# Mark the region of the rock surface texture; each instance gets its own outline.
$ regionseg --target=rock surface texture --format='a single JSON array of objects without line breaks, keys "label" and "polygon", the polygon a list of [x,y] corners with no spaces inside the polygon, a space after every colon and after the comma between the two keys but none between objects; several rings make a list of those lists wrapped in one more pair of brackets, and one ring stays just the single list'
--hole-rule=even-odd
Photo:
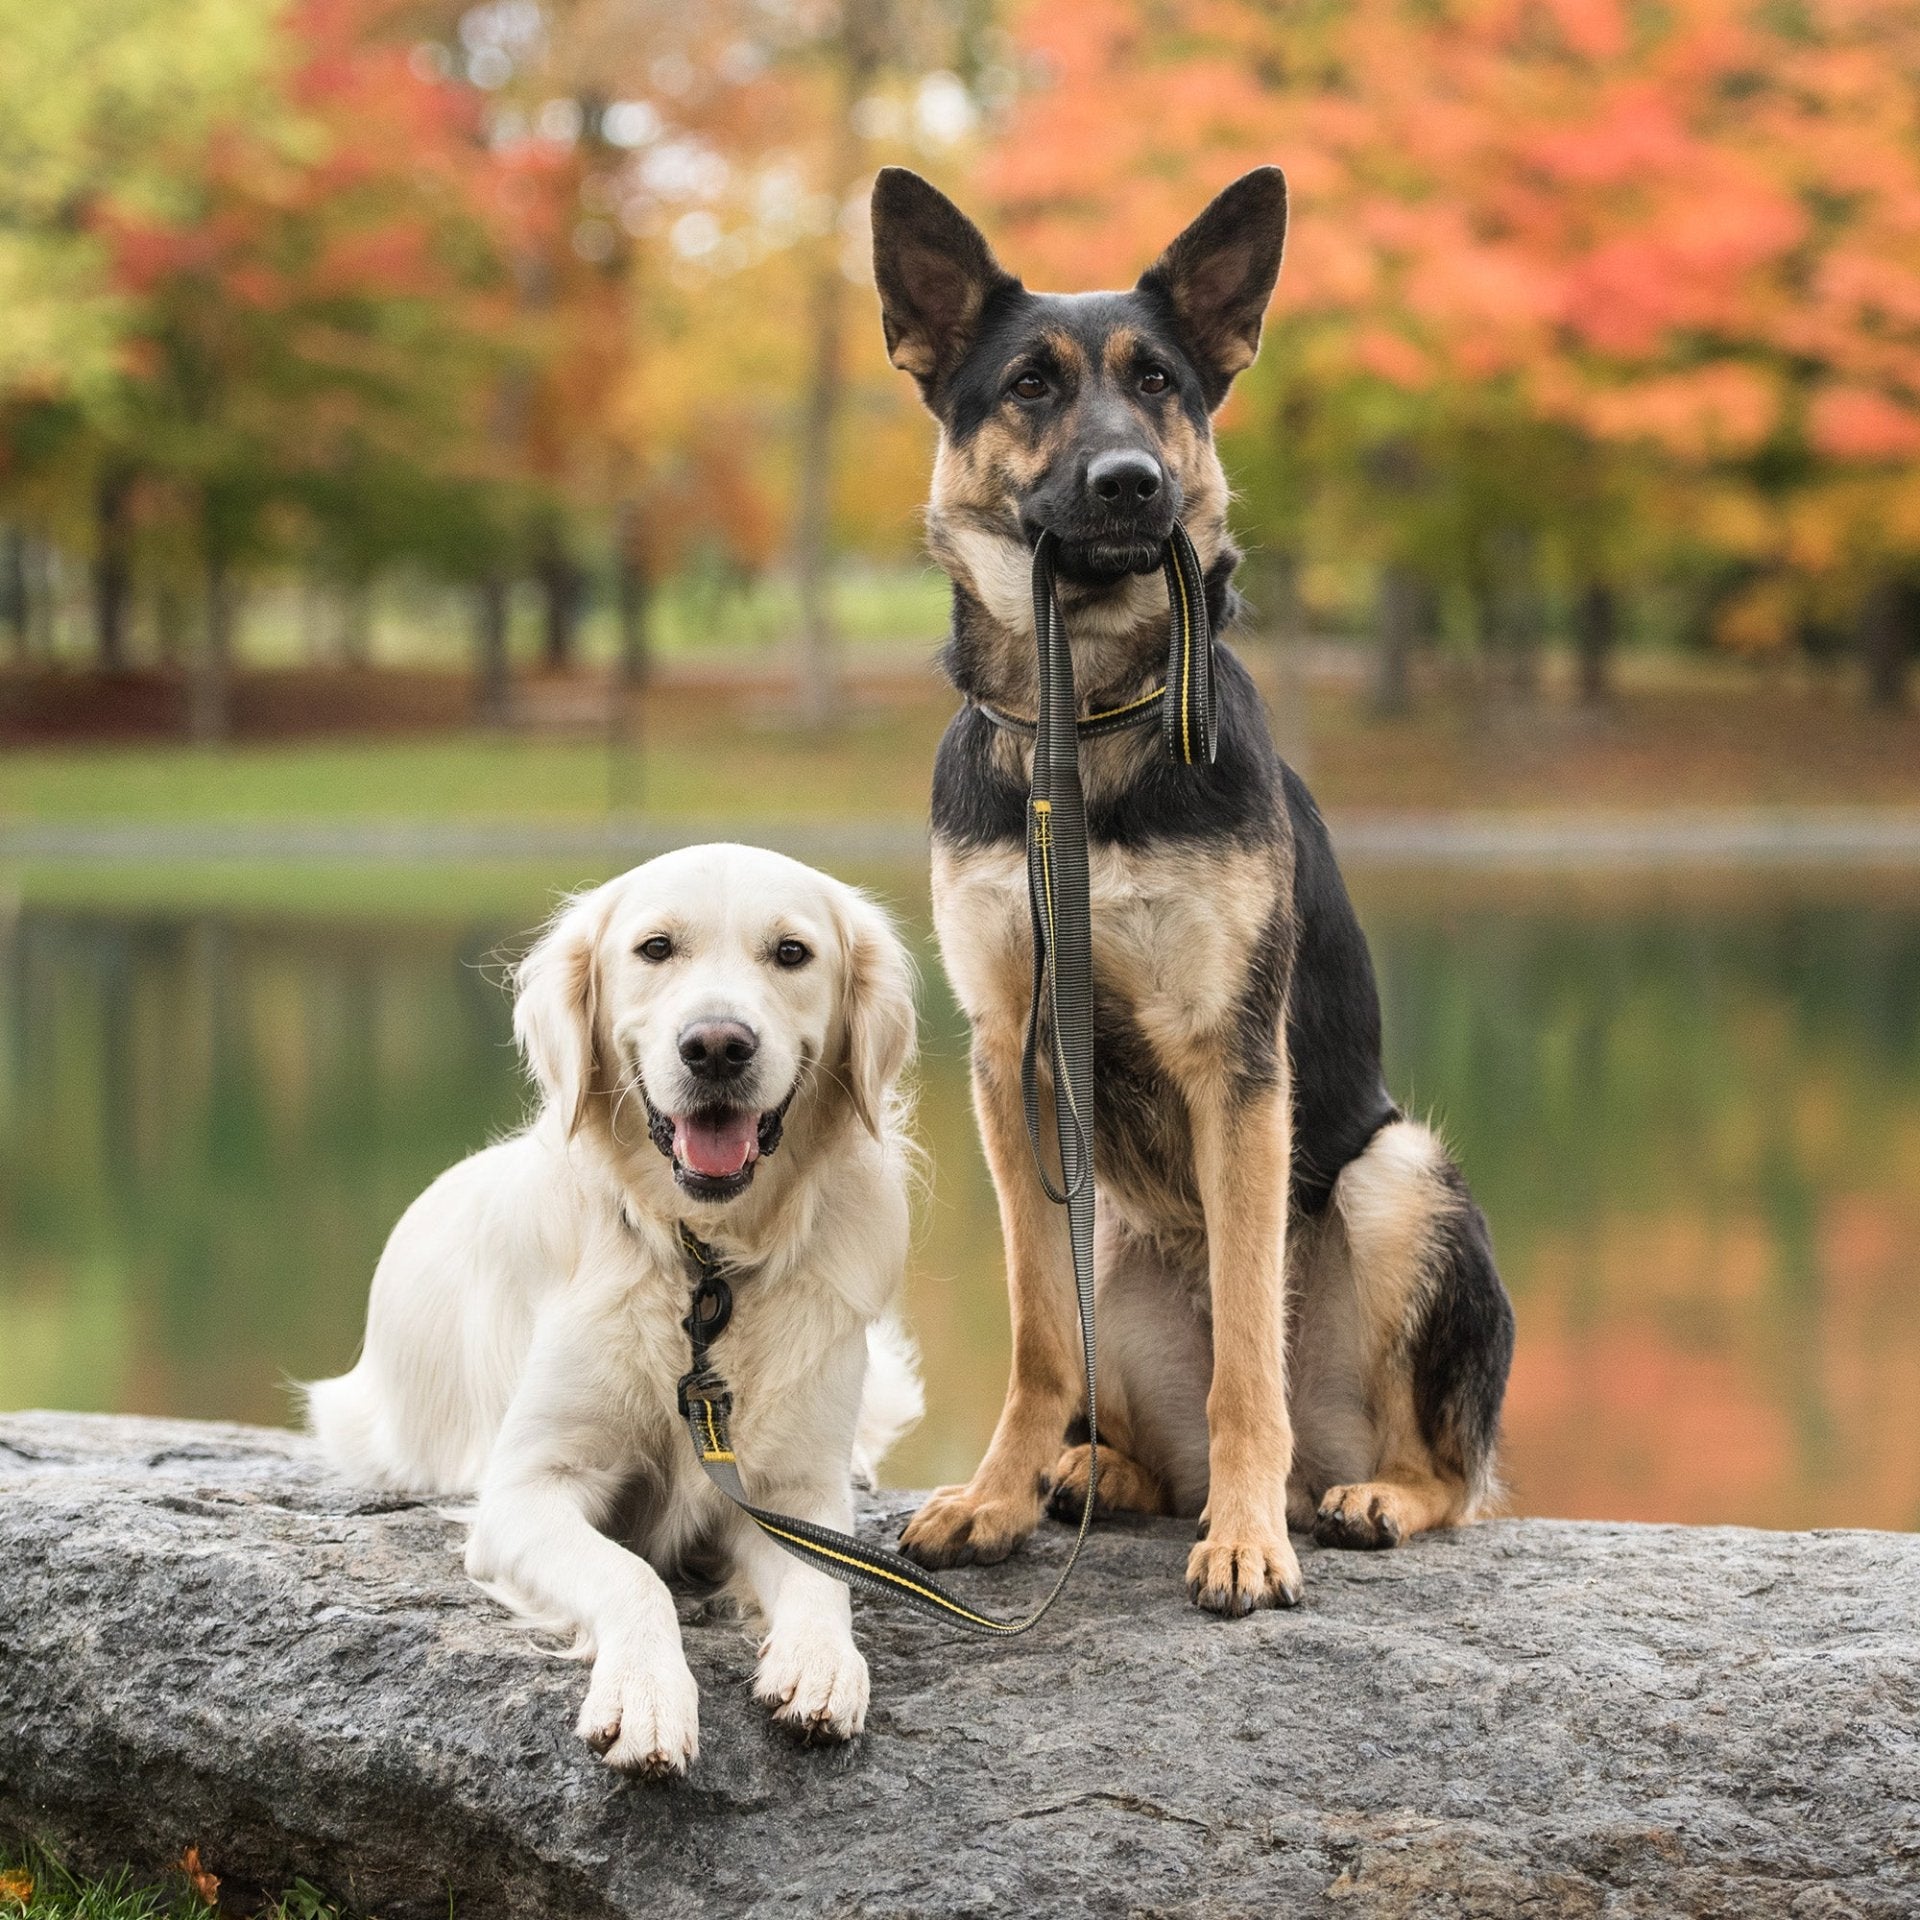
[{"label": "rock surface texture", "polygon": [[[379,1916],[573,1916],[946,1915],[1891,1916],[1920,1914],[1920,1538],[1505,1521],[1376,1556],[1306,1551],[1306,1606],[1229,1623],[1193,1611],[1181,1594],[1187,1530],[1168,1523],[1101,1526],[1063,1604],[1025,1640],[983,1645],[908,1613],[855,1601],[874,1680],[870,1732],[849,1752],[796,1750],[749,1699],[749,1637],[689,1598],[681,1617],[702,1696],[702,1756],[687,1782],[656,1788],[610,1775],[572,1735],[586,1670],[554,1658],[463,1579],[458,1526],[431,1508],[342,1486],[297,1436],[248,1428],[60,1415],[0,1417],[0,1830],[42,1838],[75,1864],[171,1862],[190,1842],[234,1890],[307,1878]],[[1049,1527],[1023,1557],[955,1583],[1003,1610],[1020,1605],[1065,1552],[1065,1530]],[[889,1495],[865,1519],[890,1534],[911,1500]]]}]

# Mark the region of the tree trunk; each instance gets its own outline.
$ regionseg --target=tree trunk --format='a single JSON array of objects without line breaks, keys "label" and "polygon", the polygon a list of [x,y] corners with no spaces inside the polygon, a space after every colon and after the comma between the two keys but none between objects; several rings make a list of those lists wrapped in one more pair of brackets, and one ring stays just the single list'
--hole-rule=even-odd
[{"label": "tree trunk", "polygon": [[44,661],[52,661],[58,647],[61,586],[58,554],[51,544],[38,538],[29,538],[24,553],[27,582],[25,602],[26,614],[26,646],[29,654]]},{"label": "tree trunk", "polygon": [[650,668],[648,628],[652,585],[638,537],[638,513],[631,501],[619,507],[616,534],[616,606],[619,641],[617,677],[620,690],[637,690],[646,684]]},{"label": "tree trunk", "polygon": [[93,567],[93,603],[96,652],[98,667],[105,673],[121,673],[127,666],[127,621],[131,579],[129,510],[132,477],[122,468],[110,467],[101,475],[95,497],[96,540]]},{"label": "tree trunk", "polygon": [[1378,594],[1379,633],[1373,705],[1381,715],[1397,715],[1406,712],[1410,704],[1412,654],[1418,638],[1418,623],[1423,601],[1419,580],[1405,567],[1391,562],[1381,570]]},{"label": "tree trunk", "polygon": [[24,664],[30,655],[30,618],[25,535],[18,527],[9,527],[0,548],[0,603],[9,632],[12,652],[16,661]]},{"label": "tree trunk", "polygon": [[830,553],[834,431],[841,400],[841,274],[831,238],[812,290],[812,357],[802,419],[797,480],[799,489],[795,558],[800,602],[799,698],[802,717],[812,727],[830,725],[838,706],[837,638],[831,611]]},{"label": "tree trunk", "polygon": [[1871,589],[1862,608],[1860,619],[1860,646],[1866,670],[1869,703],[1878,710],[1895,711],[1905,704],[1911,649],[1905,592],[1898,581],[1882,580]]},{"label": "tree trunk", "polygon": [[201,647],[195,658],[189,686],[189,732],[192,739],[207,744],[226,740],[232,731],[231,674],[235,587],[224,555],[217,546],[210,546],[205,559],[204,588],[204,627]]},{"label": "tree trunk", "polygon": [[[819,243],[809,301],[811,352],[798,443],[795,561],[800,601],[799,701],[802,718],[814,728],[829,725],[839,711],[837,636],[831,606],[831,547],[834,444],[844,390],[843,345],[845,278],[839,262],[840,236],[837,224]],[[888,0],[848,0],[839,37],[840,93],[836,110],[836,138],[829,187],[836,213],[865,174],[865,147],[855,125],[855,109],[871,90],[881,65]]]},{"label": "tree trunk", "polygon": [[171,579],[161,581],[155,590],[153,609],[154,625],[160,660],[165,667],[177,667],[187,653],[188,607],[186,597]]},{"label": "tree trunk", "polygon": [[355,577],[344,582],[341,589],[338,658],[343,667],[358,669],[367,667],[371,663],[373,632],[373,583],[365,577]]},{"label": "tree trunk", "polygon": [[510,717],[511,683],[508,643],[509,596],[506,580],[498,574],[489,574],[478,584],[476,602],[476,705],[481,722],[492,725],[505,725]]},{"label": "tree trunk", "polygon": [[1575,611],[1575,631],[1578,697],[1584,706],[1602,705],[1610,696],[1612,659],[1618,636],[1618,606],[1613,587],[1604,581],[1590,581],[1582,592]]},{"label": "tree trunk", "polygon": [[1479,628],[1489,690],[1521,702],[1530,701],[1536,692],[1543,619],[1535,572],[1534,542],[1529,531],[1507,526],[1491,537],[1487,574],[1479,599]]},{"label": "tree trunk", "polygon": [[580,572],[555,535],[545,543],[536,570],[542,597],[543,621],[542,658],[547,668],[564,672],[573,663],[583,585]]},{"label": "tree trunk", "polygon": [[1286,645],[1296,645],[1305,638],[1305,619],[1300,582],[1301,567],[1299,555],[1290,549],[1273,549],[1268,556],[1266,591],[1272,601],[1261,624],[1276,642]]}]

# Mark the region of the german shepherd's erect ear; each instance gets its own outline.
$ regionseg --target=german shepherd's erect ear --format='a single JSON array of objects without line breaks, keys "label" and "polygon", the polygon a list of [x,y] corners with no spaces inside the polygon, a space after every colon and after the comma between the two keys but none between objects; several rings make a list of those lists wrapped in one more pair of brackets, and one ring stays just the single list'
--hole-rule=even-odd
[{"label": "german shepherd's erect ear", "polygon": [[1000,267],[980,230],[943,194],[911,170],[888,166],[877,174],[872,196],[874,262],[887,348],[893,365],[914,375],[926,400],[966,355],[990,297],[1004,289],[1017,289],[1020,283]]},{"label": "german shepherd's erect ear", "polygon": [[1209,410],[1218,409],[1236,375],[1254,362],[1266,312],[1281,265],[1287,221],[1285,176],[1270,165],[1251,171],[1224,189],[1141,276],[1137,290],[1164,303],[1200,377]]}]

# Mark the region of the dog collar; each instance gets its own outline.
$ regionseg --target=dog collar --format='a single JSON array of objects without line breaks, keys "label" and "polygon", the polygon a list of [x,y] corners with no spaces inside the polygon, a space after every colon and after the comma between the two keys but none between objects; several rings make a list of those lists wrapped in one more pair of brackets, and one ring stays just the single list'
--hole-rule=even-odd
[{"label": "dog collar", "polygon": [[[1153,724],[1159,719],[1167,685],[1163,682],[1134,701],[1076,719],[1076,732],[1079,738],[1086,739],[1117,732],[1135,730]],[[1030,739],[1037,735],[1037,722],[1007,712],[983,701],[975,700],[970,703],[992,724],[999,729]]]}]

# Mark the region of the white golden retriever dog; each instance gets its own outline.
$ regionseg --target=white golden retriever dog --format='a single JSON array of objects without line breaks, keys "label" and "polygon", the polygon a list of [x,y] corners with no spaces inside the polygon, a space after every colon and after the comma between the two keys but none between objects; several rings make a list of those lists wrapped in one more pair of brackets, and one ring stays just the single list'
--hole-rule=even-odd
[{"label": "white golden retriever dog", "polygon": [[681,1773],[698,1754],[697,1696],[663,1574],[718,1547],[735,1593],[765,1624],[754,1689],[780,1721],[806,1738],[845,1739],[861,1730],[870,1689],[844,1586],[781,1552],[706,1481],[676,1407],[677,1380],[689,1369],[690,1276],[675,1231],[683,1221],[729,1265],[736,1309],[712,1356],[735,1396],[734,1446],[756,1502],[839,1529],[852,1525],[851,1484],[921,1412],[913,1354],[893,1316],[908,1243],[910,1152],[900,1078],[914,1047],[913,974],[906,952],[883,912],[855,890],[772,852],[720,844],[671,853],[569,901],[516,971],[515,1032],[544,1099],[530,1127],[452,1168],[412,1205],[393,1233],[373,1279],[364,1352],[351,1373],[310,1386],[309,1418],[331,1462],[353,1479],[422,1495],[476,1494],[465,1564],[474,1578],[520,1612],[564,1633],[595,1663],[577,1731],[616,1769]]}]

